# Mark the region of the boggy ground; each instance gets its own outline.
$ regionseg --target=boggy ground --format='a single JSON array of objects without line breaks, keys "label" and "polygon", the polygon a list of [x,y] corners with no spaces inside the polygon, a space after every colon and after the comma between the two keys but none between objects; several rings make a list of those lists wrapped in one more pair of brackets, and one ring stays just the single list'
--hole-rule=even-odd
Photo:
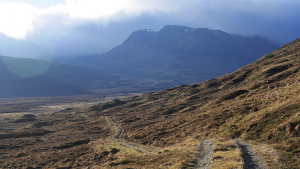
[{"label": "boggy ground", "polygon": [[[47,168],[80,168],[84,167],[97,168],[187,168],[191,159],[195,158],[199,149],[199,142],[203,140],[211,140],[215,147],[211,168],[240,168],[244,165],[242,154],[234,140],[241,140],[251,146],[257,155],[261,156],[267,168],[299,168],[300,146],[299,134],[300,130],[300,71],[300,38],[273,52],[264,56],[260,59],[232,73],[200,83],[191,85],[183,85],[126,99],[110,101],[104,104],[76,110],[67,110],[53,113],[44,116],[28,117],[32,119],[27,121],[20,117],[14,119],[2,120],[0,126],[1,142],[0,167],[5,168],[11,167],[19,168],[28,166],[38,168],[36,165],[43,166]],[[115,133],[113,126],[109,126],[103,116],[108,116],[124,130],[123,138],[134,143],[154,147],[157,151],[150,153],[142,153],[116,143],[105,141]],[[16,128],[14,124],[18,124]]]}]

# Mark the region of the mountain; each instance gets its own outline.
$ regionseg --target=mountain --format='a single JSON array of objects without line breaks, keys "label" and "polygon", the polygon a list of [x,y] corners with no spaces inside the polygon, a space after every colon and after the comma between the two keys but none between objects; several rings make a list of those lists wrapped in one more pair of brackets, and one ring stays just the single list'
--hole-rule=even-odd
[{"label": "mountain", "polygon": [[193,29],[185,26],[168,25],[157,31],[144,29],[133,32],[122,44],[89,63],[93,66],[105,71],[141,77],[145,77],[174,80],[181,83],[194,83],[216,77],[235,70],[254,61],[263,55],[273,51],[280,46],[260,37],[250,37],[239,35],[229,34],[219,30],[210,30],[206,28]]},{"label": "mountain", "polygon": [[277,45],[258,37],[249,37],[238,35],[228,34],[222,31],[205,29],[207,28],[195,29],[183,26],[176,26],[168,25],[158,31],[150,30],[141,30],[133,32],[121,45],[102,55],[79,56],[71,59],[60,57],[60,61],[78,65],[64,64],[56,62],[43,61],[39,60],[9,57],[1,57],[0,62],[1,70],[0,75],[2,82],[0,85],[0,98],[13,97],[30,97],[76,95],[95,93],[105,95],[117,95],[127,93],[141,93],[159,90],[183,84],[189,84],[205,80],[219,76],[232,71],[253,61],[260,56],[277,48]]}]

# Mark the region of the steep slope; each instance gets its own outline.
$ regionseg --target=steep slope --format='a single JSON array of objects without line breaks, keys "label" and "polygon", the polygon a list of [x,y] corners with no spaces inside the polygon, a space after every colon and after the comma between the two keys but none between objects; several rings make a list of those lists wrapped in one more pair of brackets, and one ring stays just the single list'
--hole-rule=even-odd
[{"label": "steep slope", "polygon": [[299,164],[300,150],[299,144],[300,140],[300,117],[299,113],[300,107],[299,102],[300,86],[299,82],[300,78],[300,38],[292,42],[283,46],[277,50],[264,56],[258,60],[232,73],[200,83],[192,85],[184,85],[161,91],[151,93],[136,97],[123,101],[117,101],[97,106],[91,107],[89,111],[91,115],[108,115],[122,126],[126,132],[123,138],[133,141],[154,146],[168,146],[178,144],[189,138],[199,140],[204,140],[208,138],[226,138],[251,140],[260,143],[262,143],[273,146],[274,150],[280,152],[279,162],[271,159],[265,159],[268,166],[281,164],[280,168],[293,168]]},{"label": "steep slope", "polygon": [[222,75],[226,73],[231,72],[241,67],[278,48],[279,46],[264,39],[263,38],[229,34],[219,30],[210,30],[206,28],[195,29],[183,26],[168,25],[158,31],[148,30],[141,30],[133,32],[123,44],[114,48],[94,61],[92,65],[104,71],[116,72],[136,76],[168,79],[180,81],[182,83],[198,82]]}]

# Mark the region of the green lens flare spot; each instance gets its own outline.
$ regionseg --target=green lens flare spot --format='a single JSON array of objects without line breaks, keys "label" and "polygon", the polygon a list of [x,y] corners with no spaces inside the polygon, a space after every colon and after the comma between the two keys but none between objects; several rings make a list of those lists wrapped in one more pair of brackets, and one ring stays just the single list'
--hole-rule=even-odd
[{"label": "green lens flare spot", "polygon": [[18,76],[26,78],[35,76],[40,74],[46,71],[50,66],[52,62],[48,61],[33,59],[22,58],[8,57],[2,56],[2,59],[5,64],[9,70]]}]

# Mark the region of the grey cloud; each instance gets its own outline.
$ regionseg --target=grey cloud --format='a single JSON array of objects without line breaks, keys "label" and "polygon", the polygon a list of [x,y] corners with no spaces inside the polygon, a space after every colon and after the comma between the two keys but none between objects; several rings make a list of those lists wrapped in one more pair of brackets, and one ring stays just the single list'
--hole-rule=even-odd
[{"label": "grey cloud", "polygon": [[17,40],[4,36],[0,38],[0,55],[6,55],[20,57],[32,57],[37,58],[41,56],[47,55],[48,52],[55,57],[70,57],[84,55],[95,54],[99,55],[122,43],[128,37],[132,31],[139,29],[159,29],[168,24],[183,25],[198,28],[204,27],[212,29],[219,29],[229,33],[236,33],[252,35],[260,35],[276,41],[282,44],[287,43],[299,37],[300,37],[300,10],[298,10],[300,6],[300,2],[290,0],[284,1],[275,0],[253,1],[220,0],[212,1],[205,0],[191,1],[181,1],[177,0],[172,2],[177,4],[178,6],[182,5],[182,9],[176,11],[166,12],[160,11],[144,12],[137,16],[125,17],[124,13],[116,14],[113,20],[103,22],[102,20],[67,20],[67,16],[63,14],[42,16],[45,22],[34,22],[36,30],[33,34],[28,35],[26,40]]}]

